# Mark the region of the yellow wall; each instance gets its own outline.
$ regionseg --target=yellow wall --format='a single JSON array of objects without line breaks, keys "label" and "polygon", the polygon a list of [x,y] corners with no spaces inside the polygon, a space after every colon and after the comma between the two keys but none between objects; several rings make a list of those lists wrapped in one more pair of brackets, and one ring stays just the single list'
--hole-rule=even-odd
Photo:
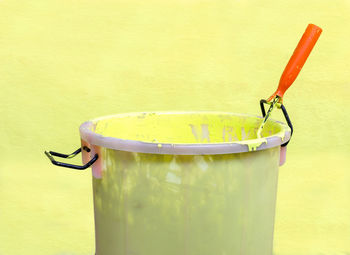
[{"label": "yellow wall", "polygon": [[[295,127],[295,134],[288,148],[287,163],[280,170],[275,231],[275,252],[280,255],[297,254],[350,254],[350,141],[350,49],[350,0],[309,1],[235,0],[130,0],[76,1],[58,0],[16,1],[2,0],[0,4],[0,109],[1,116],[0,133],[0,254],[12,255],[33,254],[53,255],[64,254],[84,255],[93,254],[94,246],[91,171],[80,172],[52,166],[42,153],[46,148],[69,153],[79,146],[78,126],[85,120],[109,114],[133,111],[212,110],[259,114],[258,99],[270,96],[275,89],[284,67],[308,23],[315,23],[325,30],[300,75],[285,96],[284,101]],[[275,112],[272,117],[279,118],[280,113]]]}]

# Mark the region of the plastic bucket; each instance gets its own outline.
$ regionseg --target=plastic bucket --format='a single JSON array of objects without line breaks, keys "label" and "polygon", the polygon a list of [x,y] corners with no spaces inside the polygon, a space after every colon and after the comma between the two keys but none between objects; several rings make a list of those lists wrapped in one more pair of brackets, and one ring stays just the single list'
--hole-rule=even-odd
[{"label": "plastic bucket", "polygon": [[272,255],[276,193],[281,145],[289,140],[291,131],[287,125],[270,119],[265,126],[262,139],[256,139],[256,132],[261,121],[261,117],[219,112],[153,112],[121,114],[101,118],[83,123],[80,128],[82,148],[91,148],[91,150],[82,150],[84,165],[98,154],[98,158],[92,166],[95,220],[96,255],[186,255],[231,255],[235,254],[256,255]]}]

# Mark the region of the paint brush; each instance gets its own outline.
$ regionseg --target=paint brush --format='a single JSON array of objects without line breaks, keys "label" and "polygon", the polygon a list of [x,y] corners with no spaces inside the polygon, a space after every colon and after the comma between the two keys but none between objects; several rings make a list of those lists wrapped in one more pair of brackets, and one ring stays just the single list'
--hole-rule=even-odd
[{"label": "paint brush", "polygon": [[303,35],[293,53],[281,76],[278,87],[276,91],[267,101],[270,105],[268,111],[259,128],[257,132],[257,137],[261,139],[261,134],[264,126],[272,111],[277,105],[283,103],[283,96],[286,91],[292,84],[294,82],[303,66],[312,50],[318,39],[322,31],[322,29],[317,26],[313,24],[309,24],[306,29]]}]

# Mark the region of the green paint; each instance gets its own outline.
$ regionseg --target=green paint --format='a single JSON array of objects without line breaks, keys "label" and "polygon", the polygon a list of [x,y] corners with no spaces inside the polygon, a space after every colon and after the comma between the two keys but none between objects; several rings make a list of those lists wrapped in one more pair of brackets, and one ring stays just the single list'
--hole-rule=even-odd
[{"label": "green paint", "polygon": [[242,144],[243,144],[248,146],[248,150],[249,152],[252,151],[256,151],[256,149],[264,143],[268,144],[267,143],[267,139],[265,138],[259,138],[261,139],[252,140],[248,140],[240,142],[236,142]]},{"label": "green paint", "polygon": [[286,133],[284,132],[280,132],[275,135],[281,138],[281,141],[284,141]]},{"label": "green paint", "polygon": [[263,137],[257,139],[257,131],[261,120],[253,116],[238,115],[220,112],[196,112],[189,114],[182,114],[178,113],[168,114],[162,114],[157,112],[147,113],[121,114],[113,118],[106,119],[102,119],[96,122],[96,133],[110,137],[115,137],[128,140],[134,140],[146,142],[157,143],[159,148],[164,144],[171,144],[175,146],[178,144],[187,144],[234,143],[244,144],[248,146],[249,151],[255,151],[258,147],[267,142],[266,138],[277,135],[283,139],[285,134],[285,127],[272,121],[266,121],[264,128],[261,133]]},{"label": "green paint", "polygon": [[263,130],[264,126],[266,122],[270,116],[272,111],[277,105],[277,103],[282,99],[278,96],[276,96],[270,104],[270,106],[267,113],[266,114],[261,124],[258,129],[257,133],[257,137],[260,138],[261,138],[261,134]]}]

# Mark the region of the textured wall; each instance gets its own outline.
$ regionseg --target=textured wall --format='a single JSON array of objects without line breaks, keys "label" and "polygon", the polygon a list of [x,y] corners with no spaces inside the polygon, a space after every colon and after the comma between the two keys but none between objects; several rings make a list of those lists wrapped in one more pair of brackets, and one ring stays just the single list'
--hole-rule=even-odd
[{"label": "textured wall", "polygon": [[[70,254],[79,255],[94,254],[91,171],[77,172],[52,166],[43,155],[45,148],[69,153],[79,146],[78,125],[84,121],[102,115],[132,111],[177,110],[215,110],[259,114],[258,99],[270,96],[275,89],[284,67],[308,23],[315,23],[325,30],[300,75],[287,93],[284,100],[295,127],[295,134],[288,148],[287,163],[280,169],[275,234],[275,254],[350,254],[350,158],[350,120],[350,80],[349,76],[350,0],[319,1],[219,0],[147,0],[99,0],[75,1],[59,0],[15,1],[1,0],[0,5],[0,147],[1,151],[0,170],[0,254],[10,255],[25,254],[47,255]],[[272,117],[281,118],[276,111]]]}]

